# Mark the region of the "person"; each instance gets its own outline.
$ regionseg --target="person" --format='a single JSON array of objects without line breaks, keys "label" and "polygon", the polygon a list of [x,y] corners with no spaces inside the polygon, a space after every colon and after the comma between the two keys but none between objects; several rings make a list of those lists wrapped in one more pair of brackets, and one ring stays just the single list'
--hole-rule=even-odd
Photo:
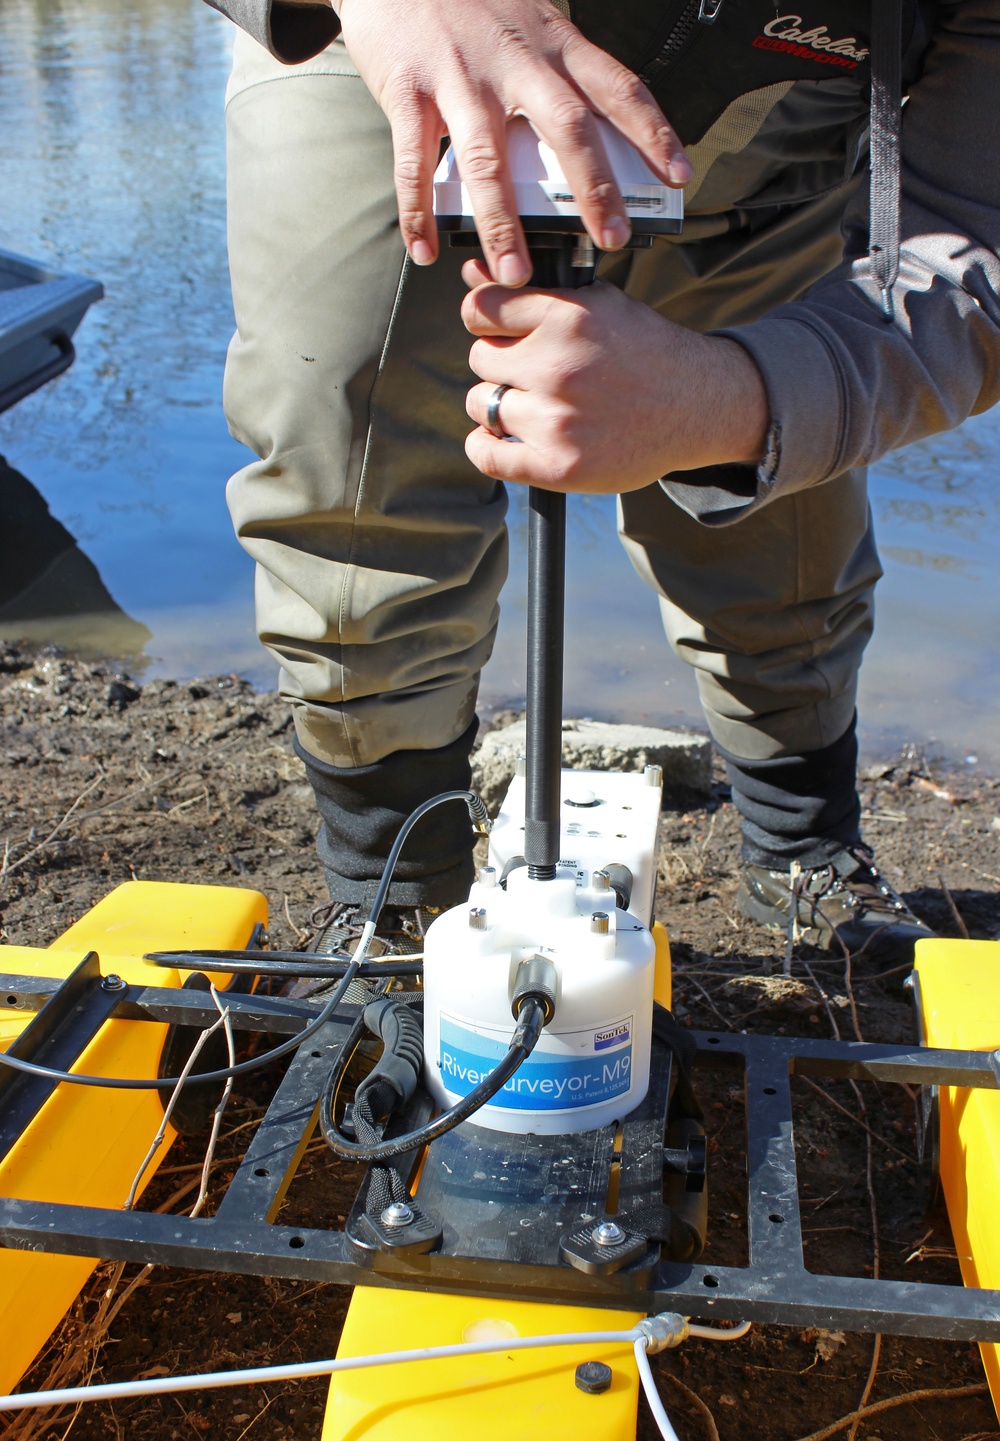
[{"label": "person", "polygon": [[[506,561],[504,482],[619,494],[620,535],[637,570],[658,592],[668,639],[695,671],[711,736],[725,761],[744,836],[739,903],[746,914],[824,947],[863,947],[899,961],[927,931],[882,876],[860,834],[854,702],[880,568],[866,493],[866,465],[890,449],[959,423],[1000,396],[1000,174],[994,85],[1000,0],[621,0],[475,0],[261,0],[208,0],[239,24],[227,97],[229,248],[237,328],[226,365],[225,404],[231,431],[259,457],[231,479],[228,496],[237,536],[255,561],[258,632],[276,659],[322,822],[318,843],[337,920],[366,909],[401,819],[431,794],[468,785],[479,671],[490,655]],[[535,291],[505,163],[504,126],[519,111],[558,155],[602,259],[598,283],[584,294]],[[629,227],[592,118],[606,116],[668,184],[685,187],[685,230],[644,250],[625,250]],[[402,909],[455,905],[468,893],[472,837],[458,806],[432,812],[401,861],[390,899]],[[430,179],[448,135],[473,201],[484,259],[470,262],[438,245]]]}]

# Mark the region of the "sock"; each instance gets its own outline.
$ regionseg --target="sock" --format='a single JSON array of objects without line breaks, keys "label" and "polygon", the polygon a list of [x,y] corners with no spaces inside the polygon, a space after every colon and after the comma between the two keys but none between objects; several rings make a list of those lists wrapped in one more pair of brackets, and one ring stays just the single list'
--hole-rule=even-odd
[{"label": "sock", "polygon": [[845,733],[834,743],[818,751],[761,761],[741,759],[718,747],[725,761],[735,805],[740,814],[743,837],[742,857],[751,863],[775,869],[787,869],[793,859],[805,867],[823,865],[848,846],[860,843],[860,804],[856,788],[857,742],[855,717]]},{"label": "sock", "polygon": [[[296,739],[295,750],[305,764],[323,823],[316,840],[332,899],[367,906],[372,901],[390,849],[404,820],[418,805],[444,791],[469,789],[471,779],[470,752],[479,726],[476,719],[464,734],[451,744],[436,750],[398,751],[373,764],[356,768],[338,768],[309,754]],[[392,905],[452,906],[467,898],[473,878],[473,834],[468,813],[462,802],[454,801],[432,811],[418,822],[401,853],[387,900]]]}]

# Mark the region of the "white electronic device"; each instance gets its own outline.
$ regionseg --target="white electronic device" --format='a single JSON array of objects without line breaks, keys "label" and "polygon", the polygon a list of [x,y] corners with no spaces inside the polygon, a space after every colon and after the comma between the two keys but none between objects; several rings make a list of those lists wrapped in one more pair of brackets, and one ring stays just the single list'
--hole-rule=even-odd
[{"label": "white electronic device", "polygon": [[[559,866],[574,874],[579,886],[589,884],[592,873],[611,864],[627,867],[632,878],[629,908],[646,926],[652,926],[655,883],[656,840],[662,800],[662,768],[656,764],[631,772],[581,771],[563,769],[561,776],[561,813]],[[524,852],[525,816],[525,785],[523,766],[520,762],[490,834],[489,863],[501,876],[510,862]]]},{"label": "white electronic device", "polygon": [[[508,161],[517,205],[525,230],[583,230],[579,209],[555,152],[539,138],[527,118],[516,115],[507,126]],[[635,234],[680,233],[683,220],[683,192],[665,185],[610,122],[595,115],[601,139]],[[454,151],[449,147],[434,176],[434,210],[440,230],[475,230],[471,200],[459,172]]]},{"label": "white electronic device", "polygon": [[490,1102],[475,1113],[474,1124],[511,1133],[564,1134],[598,1128],[626,1116],[645,1098],[649,1075],[655,951],[652,935],[635,914],[616,908],[614,892],[606,885],[578,885],[574,872],[560,869],[553,880],[534,880],[524,866],[511,871],[503,888],[491,867],[472,888],[468,905],[456,907],[434,920],[424,939],[424,1078],[432,1096],[447,1108],[485,1079],[507,1052],[512,1031],[511,998],[519,966],[539,955],[552,964],[556,976],[555,1013],[531,1054]]}]

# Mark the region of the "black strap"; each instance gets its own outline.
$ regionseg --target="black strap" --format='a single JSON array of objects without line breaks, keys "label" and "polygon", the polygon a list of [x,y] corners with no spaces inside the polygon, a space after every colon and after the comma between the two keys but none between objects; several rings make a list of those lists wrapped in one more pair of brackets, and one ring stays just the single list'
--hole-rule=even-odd
[{"label": "black strap", "polygon": [[899,272],[900,226],[900,141],[902,86],[902,0],[873,0],[871,76],[870,206],[869,253],[873,271],[879,283],[883,313],[888,322],[894,319],[893,287]]},{"label": "black strap", "polygon": [[[398,1060],[387,1041],[386,1049],[374,1068],[356,1087],[352,1116],[355,1134],[360,1145],[371,1146],[381,1141],[392,1114],[407,1098],[413,1087],[402,1083],[395,1064]],[[390,1203],[410,1200],[409,1191],[398,1169],[389,1163],[370,1166],[363,1201],[365,1213],[377,1217]],[[391,1025],[393,1011],[410,1011],[422,1005],[422,992],[402,992],[385,1001],[368,1006],[364,1015],[368,1030],[385,1038],[385,1024],[389,1022],[390,1042],[395,1034]],[[419,1069],[420,1048],[418,1040],[415,1063]],[[383,1020],[383,1029],[376,1029],[375,1019]],[[375,1016],[381,1010],[383,1015]]]},{"label": "black strap", "polygon": [[678,1115],[685,1116],[700,1123],[704,1123],[704,1114],[694,1092],[690,1074],[696,1055],[697,1047],[694,1039],[688,1031],[678,1023],[670,1010],[655,1002],[653,1010],[653,1036],[671,1048],[675,1063],[676,1087],[671,1103],[672,1120]]}]

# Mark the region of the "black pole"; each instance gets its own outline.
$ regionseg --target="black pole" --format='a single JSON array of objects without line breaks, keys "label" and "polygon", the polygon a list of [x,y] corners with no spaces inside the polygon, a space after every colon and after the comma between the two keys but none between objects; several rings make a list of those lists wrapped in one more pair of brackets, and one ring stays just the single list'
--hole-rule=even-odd
[{"label": "black pole", "polygon": [[528,624],[527,635],[525,856],[532,879],[554,879],[559,858],[562,706],[563,683],[566,495],[533,487],[529,491],[528,554]]},{"label": "black pole", "polygon": [[[562,695],[563,691],[566,497],[564,493],[529,487],[526,730],[525,854],[531,879],[545,880],[555,878],[560,845]],[[533,265],[532,285],[548,288],[574,288],[593,280],[594,264],[579,264],[580,237],[571,235],[527,236]]]}]

